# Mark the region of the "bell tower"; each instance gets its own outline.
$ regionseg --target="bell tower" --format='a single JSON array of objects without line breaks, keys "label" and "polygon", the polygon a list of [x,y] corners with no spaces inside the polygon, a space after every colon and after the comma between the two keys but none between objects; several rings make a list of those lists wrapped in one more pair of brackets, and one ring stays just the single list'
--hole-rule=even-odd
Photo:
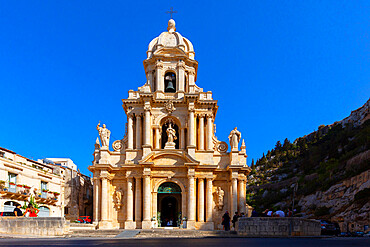
[{"label": "bell tower", "polygon": [[194,93],[201,90],[195,85],[198,63],[194,58],[195,53],[191,42],[176,31],[175,21],[171,18],[168,22],[167,32],[162,32],[159,37],[157,37],[150,42],[147,53],[147,59],[143,61],[147,80],[146,84],[142,87],[143,91],[155,93],[155,99],[165,98],[165,94],[171,94],[175,99],[179,99],[183,98],[185,93]]}]

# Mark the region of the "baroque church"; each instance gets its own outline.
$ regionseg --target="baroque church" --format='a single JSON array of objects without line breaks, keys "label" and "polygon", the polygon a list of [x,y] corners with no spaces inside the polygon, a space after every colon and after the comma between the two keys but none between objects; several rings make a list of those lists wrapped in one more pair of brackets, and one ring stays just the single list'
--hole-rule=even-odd
[{"label": "baroque church", "polygon": [[227,143],[217,139],[215,135],[215,119],[218,107],[217,100],[213,99],[211,91],[204,92],[196,83],[198,65],[192,43],[176,31],[175,21],[170,18],[167,30],[151,41],[148,46],[147,57],[143,62],[146,75],[146,83],[135,91],[130,89],[127,99],[122,99],[122,105],[127,117],[126,133],[123,139],[114,141],[110,151],[109,146],[110,132],[106,126],[97,126],[100,138],[96,140],[93,163],[88,169],[93,173],[94,185],[93,218],[99,229],[123,228],[128,229],[148,229],[158,227],[174,227],[209,230],[222,229],[221,220],[225,211],[229,211],[231,216],[235,211],[247,213],[246,196],[246,176],[251,172],[246,163],[247,157],[244,139],[240,145],[241,134],[235,127],[229,135],[230,151]]}]

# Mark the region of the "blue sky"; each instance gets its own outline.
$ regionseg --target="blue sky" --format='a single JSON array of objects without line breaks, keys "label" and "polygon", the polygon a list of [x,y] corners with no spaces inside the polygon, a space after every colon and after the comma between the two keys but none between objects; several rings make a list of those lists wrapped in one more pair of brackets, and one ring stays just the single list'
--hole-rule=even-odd
[{"label": "blue sky", "polygon": [[363,105],[370,95],[369,29],[370,1],[329,1],[2,1],[0,9],[0,121],[0,146],[34,159],[46,157],[68,157],[74,160],[84,174],[89,174],[87,166],[91,165],[94,143],[97,136],[96,125],[100,119],[112,132],[111,141],[123,138],[126,119],[120,100],[127,97],[127,91],[138,87],[145,83],[143,63],[149,42],[166,29],[169,15],[165,13],[171,6],[179,12],[174,15],[177,31],[192,41],[196,53],[195,57],[199,63],[197,84],[206,91],[213,91],[214,99],[218,100],[219,108],[216,120],[217,128],[216,136],[225,142],[231,130],[237,125],[246,143],[249,160],[258,158],[278,141],[287,138],[291,140],[314,131],[320,124],[330,124],[349,115],[351,111]]}]

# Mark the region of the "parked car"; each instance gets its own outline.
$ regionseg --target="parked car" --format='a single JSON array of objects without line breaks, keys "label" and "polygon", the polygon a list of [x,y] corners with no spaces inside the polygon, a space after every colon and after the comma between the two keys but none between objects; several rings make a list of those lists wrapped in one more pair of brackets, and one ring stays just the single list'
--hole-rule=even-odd
[{"label": "parked car", "polygon": [[80,223],[92,223],[92,221],[90,217],[91,216],[81,216],[76,220]]},{"label": "parked car", "polygon": [[361,231],[354,231],[356,232],[352,232],[352,236],[357,237],[363,237],[365,233]]},{"label": "parked car", "polygon": [[324,220],[320,220],[321,226],[321,235],[335,235],[339,236],[341,233],[338,223],[333,223],[329,221]]},{"label": "parked car", "polygon": [[0,216],[3,217],[11,216],[15,216],[15,213],[13,212],[0,212]]}]

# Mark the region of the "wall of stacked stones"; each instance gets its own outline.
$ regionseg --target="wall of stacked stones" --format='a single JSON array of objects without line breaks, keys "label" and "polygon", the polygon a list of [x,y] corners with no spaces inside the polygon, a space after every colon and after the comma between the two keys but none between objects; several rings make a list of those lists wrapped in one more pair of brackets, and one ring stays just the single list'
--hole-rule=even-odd
[{"label": "wall of stacked stones", "polygon": [[321,226],[319,221],[299,218],[282,218],[260,217],[243,217],[238,220],[236,225],[236,229],[239,235],[252,236],[278,237],[305,236],[320,236],[321,232]]},{"label": "wall of stacked stones", "polygon": [[65,235],[69,233],[70,222],[66,220],[62,217],[45,217],[27,218],[23,217],[19,218],[15,217],[2,217],[0,220],[0,233],[24,235],[47,236],[61,236]]}]

